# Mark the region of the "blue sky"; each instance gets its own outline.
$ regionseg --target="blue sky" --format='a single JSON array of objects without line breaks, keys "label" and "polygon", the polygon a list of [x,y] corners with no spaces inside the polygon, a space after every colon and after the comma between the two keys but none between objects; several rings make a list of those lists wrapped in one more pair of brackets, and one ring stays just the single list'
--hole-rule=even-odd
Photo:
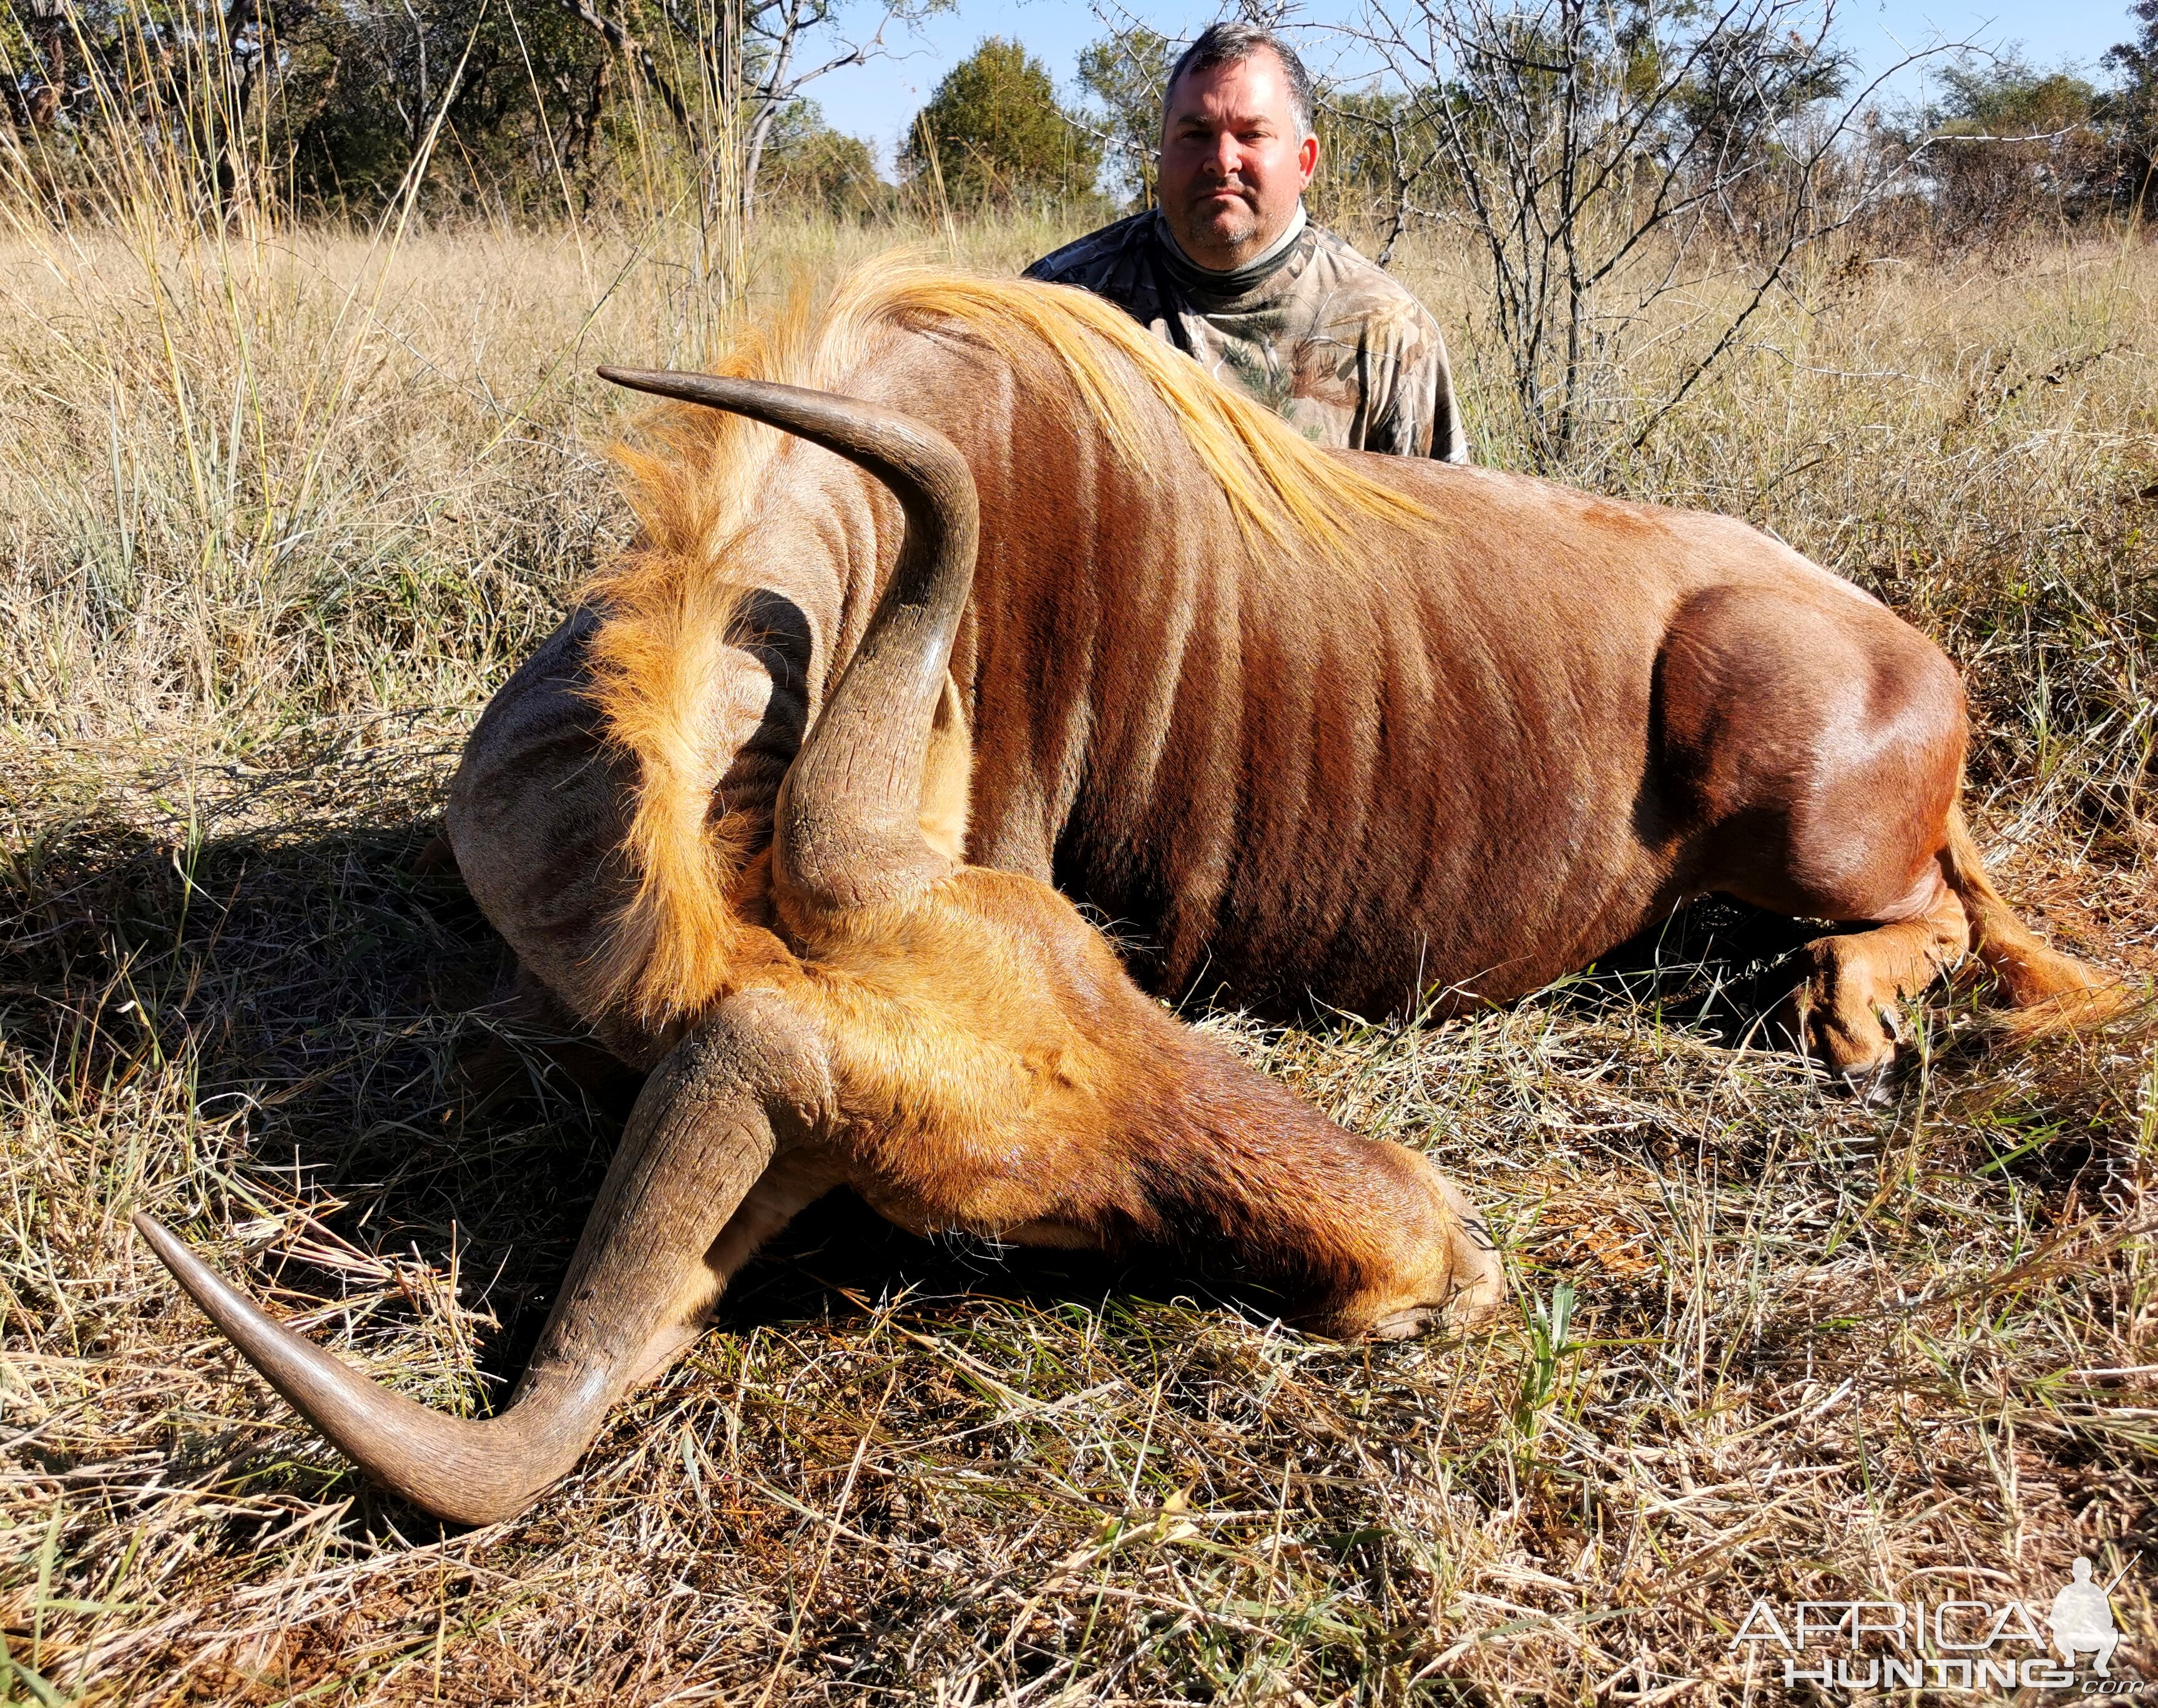
[{"label": "blue sky", "polygon": [[[989,34],[1016,37],[1045,63],[1061,87],[1071,85],[1080,49],[1105,31],[1086,6],[1064,0],[958,0],[958,6],[911,34],[896,29],[887,39],[906,55],[834,73],[809,90],[822,104],[830,123],[870,142],[888,167],[897,140],[942,75]],[[1877,67],[1899,58],[1898,43],[1911,48],[1940,39],[1978,40],[1992,45],[2021,42],[2026,57],[2047,66],[2068,60],[2090,68],[2106,48],[2133,34],[2125,0],[2017,0],[1995,6],[1964,4],[1958,0],[1842,0],[1840,33],[1863,64]],[[1129,9],[1168,35],[1185,36],[1219,13],[1213,5],[1170,6],[1138,0]],[[1312,22],[1353,16],[1355,8],[1336,0],[1311,0],[1298,15]],[[852,15],[873,17],[874,0],[853,0]]]}]

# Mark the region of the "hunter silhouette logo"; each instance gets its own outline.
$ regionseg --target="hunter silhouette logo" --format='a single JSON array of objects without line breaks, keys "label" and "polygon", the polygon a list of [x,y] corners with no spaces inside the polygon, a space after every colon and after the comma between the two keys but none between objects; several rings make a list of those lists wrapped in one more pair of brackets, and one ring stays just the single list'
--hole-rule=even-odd
[{"label": "hunter silhouette logo", "polygon": [[2070,1668],[2076,1667],[2078,1654],[2088,1651],[2094,1654],[2093,1670],[2100,1678],[2110,1678],[2110,1659],[2121,1638],[2110,1608],[2109,1591],[2121,1581],[2119,1576],[2104,1588],[2093,1582],[2093,1564],[2088,1557],[2078,1557],[2073,1563],[2071,1582],[2061,1589],[2053,1600],[2048,1622],[2056,1649]]},{"label": "hunter silhouette logo", "polygon": [[2116,1624],[2109,1596],[2127,1575],[2127,1566],[2104,1585],[2095,1581],[2092,1561],[2080,1556],[2047,1612],[2040,1603],[1913,1597],[1906,1602],[1810,1601],[1779,1607],[1766,1600],[1755,1600],[1730,1647],[1768,1643],[1782,1651],[1784,1683],[1856,1689],[1929,1688],[1937,1691],[2072,1690],[2083,1696],[2141,1695],[2147,1688],[2142,1680],[2114,1678],[2112,1660],[2124,1634]]}]

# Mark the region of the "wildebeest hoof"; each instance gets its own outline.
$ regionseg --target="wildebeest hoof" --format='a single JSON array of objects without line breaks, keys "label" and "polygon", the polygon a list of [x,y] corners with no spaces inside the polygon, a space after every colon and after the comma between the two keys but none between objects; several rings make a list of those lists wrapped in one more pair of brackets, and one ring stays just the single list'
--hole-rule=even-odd
[{"label": "wildebeest hoof", "polygon": [[427,877],[447,877],[462,880],[462,873],[455,850],[447,836],[437,834],[431,837],[411,859],[407,869],[412,875]]},{"label": "wildebeest hoof", "polygon": [[1407,1340],[1439,1332],[1469,1333],[1489,1325],[1504,1297],[1504,1281],[1489,1282],[1481,1277],[1474,1284],[1459,1288],[1443,1304],[1422,1304],[1397,1310],[1374,1321],[1365,1329],[1361,1338],[1379,1341]]},{"label": "wildebeest hoof", "polygon": [[1445,1326],[1456,1332],[1471,1332],[1489,1325],[1505,1303],[1507,1291],[1503,1270],[1480,1220],[1472,1224],[1465,1237],[1486,1241],[1482,1251],[1486,1261],[1471,1275],[1463,1275],[1457,1290],[1443,1308]]}]

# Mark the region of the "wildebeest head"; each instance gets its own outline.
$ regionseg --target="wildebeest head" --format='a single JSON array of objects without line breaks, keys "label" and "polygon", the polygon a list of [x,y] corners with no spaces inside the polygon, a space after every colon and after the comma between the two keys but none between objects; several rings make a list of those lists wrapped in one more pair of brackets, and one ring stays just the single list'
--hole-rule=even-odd
[{"label": "wildebeest head", "polygon": [[[445,1519],[479,1525],[513,1515],[576,1463],[617,1399],[664,1366],[699,1332],[718,1291],[714,1254],[731,1217],[789,1136],[814,1127],[829,1096],[818,1044],[786,1005],[750,998],[691,1027],[647,1082],[592,1211],[535,1355],[507,1409],[477,1422],[439,1414],[370,1381],[265,1314],[147,1213],[134,1223],[180,1283],[257,1370],[332,1442],[389,1489]],[[880,613],[790,770],[778,803],[772,852],[792,889],[844,906],[869,903],[915,880],[923,863],[938,859],[917,828],[924,766],[950,649],[971,584],[978,530],[975,490],[968,467],[942,436],[896,410],[792,386],[741,379],[601,370],[618,383],[738,413],[795,434],[854,462],[891,488],[906,514],[905,544]]]}]

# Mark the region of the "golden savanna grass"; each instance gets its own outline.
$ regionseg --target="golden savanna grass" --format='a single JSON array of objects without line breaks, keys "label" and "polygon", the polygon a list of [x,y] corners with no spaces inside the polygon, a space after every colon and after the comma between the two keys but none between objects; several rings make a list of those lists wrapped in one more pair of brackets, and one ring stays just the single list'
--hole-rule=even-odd
[{"label": "golden savanna grass", "polygon": [[[2158,1057],[2128,1033],[1990,1054],[1967,998],[1913,1015],[1920,1065],[1875,1107],[1743,1041],[1790,931],[1714,908],[1541,998],[1453,1024],[1214,1025],[1352,1127],[1423,1148],[1490,1206],[1519,1293],[1512,1320],[1476,1341],[1352,1349],[1301,1339],[1169,1277],[906,1239],[844,1203],[819,1207],[744,1277],[720,1330],[612,1423],[578,1473],[518,1523],[448,1535],[374,1494],[238,1364],[129,1235],[128,1211],[152,1208],[320,1341],[427,1403],[471,1411],[498,1400],[534,1339],[619,1120],[544,1077],[478,1096],[457,1063],[488,1043],[531,1044],[490,1011],[502,952],[453,880],[423,869],[449,766],[479,705],[627,532],[601,453],[622,406],[590,369],[698,360],[713,337],[711,307],[663,243],[596,233],[267,231],[216,244],[150,229],[60,234],[24,219],[0,246],[0,766],[7,818],[0,1061],[8,1138],[0,1171],[0,1576],[11,1700],[47,1702],[1415,1702],[1779,1700],[1781,1669],[1730,1640],[1752,1599],[2050,1598],[2079,1552],[2121,1583],[2122,1672],[2157,1671],[2152,1161],[2158,1157]],[[2158,660],[2158,260],[2133,240],[1919,264],[1859,253],[1823,258],[1661,434],[1594,471],[1611,486],[1742,514],[1885,595],[1962,661],[1977,710],[1974,818],[2005,889],[2067,948],[2158,971],[2150,673]],[[1485,455],[1515,452],[1458,241],[1438,234],[1399,263],[1448,328]],[[894,235],[775,223],[756,237],[755,305],[865,257]],[[1649,392],[1726,289],[1711,279],[1652,328],[1614,384]],[[1042,224],[956,226],[964,263],[1002,276],[1067,233]]]}]

